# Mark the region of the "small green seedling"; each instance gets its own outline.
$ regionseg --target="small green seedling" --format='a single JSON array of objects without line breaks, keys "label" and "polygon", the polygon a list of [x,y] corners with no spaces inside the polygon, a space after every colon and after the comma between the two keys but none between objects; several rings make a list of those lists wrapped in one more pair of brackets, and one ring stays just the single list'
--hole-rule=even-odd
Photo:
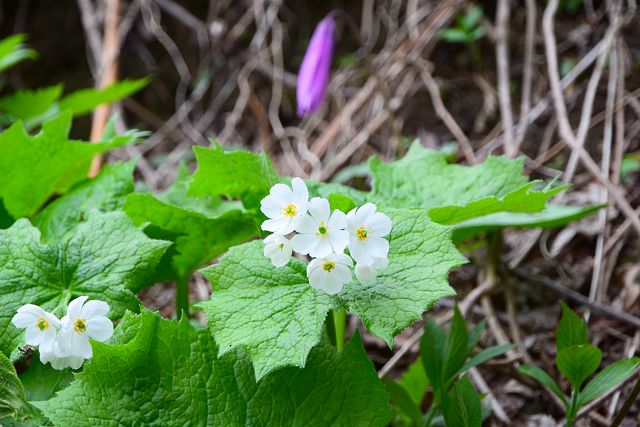
[{"label": "small green seedling", "polygon": [[535,379],[547,387],[562,400],[565,406],[566,414],[566,426],[572,426],[579,409],[584,405],[597,398],[629,377],[640,363],[640,358],[622,359],[606,367],[596,375],[583,387],[585,380],[591,376],[600,366],[602,359],[602,351],[597,347],[590,344],[587,327],[584,321],[562,302],[562,317],[556,329],[556,339],[557,353],[555,361],[558,369],[571,385],[571,396],[569,400],[559,386],[546,372],[534,365],[523,365],[519,371]]},{"label": "small green seedling", "polygon": [[[465,375],[468,370],[507,352],[515,346],[510,344],[491,347],[475,353],[481,335],[485,327],[484,321],[475,326],[472,330],[468,331],[466,323],[457,307],[450,328],[446,331],[429,318],[426,324],[420,346],[420,356],[405,374],[400,382],[387,381],[386,385],[401,422],[406,425],[431,426],[441,415],[448,427],[467,426],[480,426],[484,417],[480,397]],[[433,393],[430,407],[423,416],[420,406],[429,384]]]},{"label": "small green seedling", "polygon": [[455,26],[443,29],[440,33],[441,39],[447,42],[454,43],[462,43],[466,45],[474,62],[480,64],[484,64],[481,53],[474,44],[486,35],[486,30],[480,22],[483,13],[483,9],[477,5],[468,9],[466,13],[457,17],[455,21]]}]

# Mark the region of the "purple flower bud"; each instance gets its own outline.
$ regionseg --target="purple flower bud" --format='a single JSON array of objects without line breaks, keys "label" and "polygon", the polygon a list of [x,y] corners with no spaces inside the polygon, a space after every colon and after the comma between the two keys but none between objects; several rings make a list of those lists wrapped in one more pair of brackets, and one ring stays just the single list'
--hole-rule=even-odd
[{"label": "purple flower bud", "polygon": [[330,70],[333,56],[334,44],[334,36],[335,22],[331,13],[321,21],[316,28],[306,51],[298,74],[297,93],[297,97],[298,115],[301,117],[307,113],[316,111],[324,98],[329,79]]}]

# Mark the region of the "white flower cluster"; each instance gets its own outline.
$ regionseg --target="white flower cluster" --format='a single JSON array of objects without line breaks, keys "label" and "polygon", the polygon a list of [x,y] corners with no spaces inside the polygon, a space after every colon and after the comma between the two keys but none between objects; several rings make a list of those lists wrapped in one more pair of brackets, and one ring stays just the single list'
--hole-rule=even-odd
[{"label": "white flower cluster", "polygon": [[[355,260],[355,275],[358,280],[365,282],[375,279],[378,270],[388,267],[389,242],[385,238],[391,231],[392,223],[389,217],[379,212],[374,204],[368,203],[345,214],[337,209],[331,212],[328,200],[317,197],[309,200],[308,190],[303,180],[299,178],[292,178],[291,188],[284,184],[277,184],[272,187],[269,195],[261,201],[261,210],[269,218],[263,222],[262,229],[273,233],[264,240],[264,255],[270,259],[274,266],[281,267],[288,263],[294,251],[314,258],[307,267],[307,275],[311,286],[332,295],[340,292],[345,284],[351,281],[352,277],[351,269]],[[344,253],[347,248],[350,256]],[[294,237],[287,238],[292,232]]]},{"label": "white flower cluster", "polygon": [[113,324],[106,316],[110,309],[107,303],[97,300],[87,301],[88,296],[82,296],[75,299],[68,304],[66,315],[60,319],[36,305],[28,304],[20,307],[12,319],[12,323],[18,328],[25,329],[25,341],[27,345],[39,347],[40,359],[43,364],[50,363],[54,369],[61,370],[69,367],[76,369],[81,367],[85,359],[90,359],[93,355],[89,339],[104,342],[113,335]]}]

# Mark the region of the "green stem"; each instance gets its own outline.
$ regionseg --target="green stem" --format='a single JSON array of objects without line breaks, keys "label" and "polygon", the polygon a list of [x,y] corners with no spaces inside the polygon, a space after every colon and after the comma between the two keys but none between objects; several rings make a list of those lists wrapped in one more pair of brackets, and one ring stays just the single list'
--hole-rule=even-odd
[{"label": "green stem", "polygon": [[189,277],[184,278],[180,278],[176,280],[176,318],[179,319],[181,318],[183,311],[187,318],[189,317]]},{"label": "green stem", "polygon": [[335,332],[335,342],[338,353],[342,351],[344,347],[345,338],[346,320],[346,313],[345,308],[333,311],[333,320]]},{"label": "green stem", "polygon": [[570,427],[572,426],[576,416],[578,403],[578,395],[579,393],[575,390],[573,390],[570,408],[569,407],[569,411],[567,414],[566,423],[566,427]]},{"label": "green stem", "polygon": [[426,427],[430,427],[431,425],[432,420],[436,412],[436,409],[437,405],[435,401],[431,404],[431,405],[427,413],[427,416],[424,424],[422,424]]}]

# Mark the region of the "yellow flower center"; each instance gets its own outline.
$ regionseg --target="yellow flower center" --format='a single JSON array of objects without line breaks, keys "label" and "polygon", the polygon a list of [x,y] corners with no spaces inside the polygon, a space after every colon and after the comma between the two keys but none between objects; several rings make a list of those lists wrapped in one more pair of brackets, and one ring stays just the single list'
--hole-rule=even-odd
[{"label": "yellow flower center", "polygon": [[39,317],[36,322],[36,326],[40,331],[44,331],[49,328],[49,324],[45,318],[43,317]]},{"label": "yellow flower center", "polygon": [[315,234],[320,237],[324,237],[329,234],[329,230],[327,225],[326,225],[324,221],[321,221],[318,227],[318,231]]},{"label": "yellow flower center", "polygon": [[324,271],[329,272],[333,271],[335,268],[335,263],[333,262],[325,262],[322,267]]},{"label": "yellow flower center", "polygon": [[290,203],[284,208],[283,209],[283,214],[284,216],[293,217],[296,215],[297,209],[296,205],[292,203]]},{"label": "yellow flower center", "polygon": [[368,235],[368,229],[363,225],[357,229],[356,233],[359,239],[363,241],[367,239]]},{"label": "yellow flower center", "polygon": [[74,324],[74,331],[77,333],[81,333],[86,331],[86,320],[82,319],[77,319]]}]

